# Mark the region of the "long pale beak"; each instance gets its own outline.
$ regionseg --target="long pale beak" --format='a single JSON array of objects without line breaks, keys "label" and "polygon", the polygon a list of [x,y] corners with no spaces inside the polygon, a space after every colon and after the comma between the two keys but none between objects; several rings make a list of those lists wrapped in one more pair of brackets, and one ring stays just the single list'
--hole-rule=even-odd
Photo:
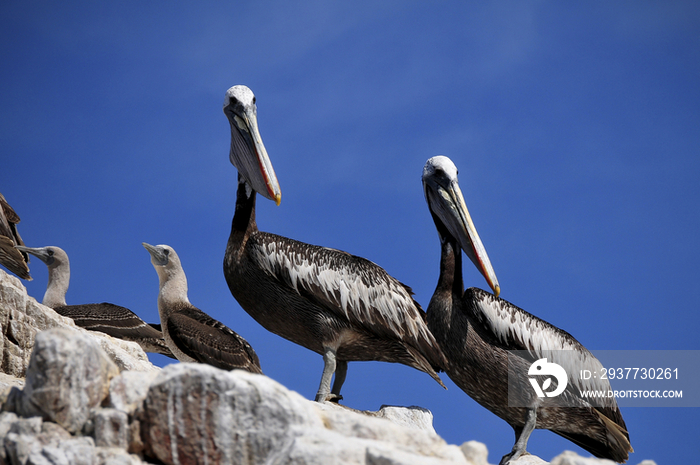
[{"label": "long pale beak", "polygon": [[154,246],[148,243],[142,242],[143,247],[148,251],[151,256],[152,262],[154,265],[163,266],[167,265],[168,261],[168,256],[165,251],[162,247]]},{"label": "long pale beak", "polygon": [[426,187],[426,195],[431,209],[444,224],[452,236],[456,238],[462,249],[485,278],[489,286],[497,297],[500,293],[500,287],[494,270],[469,213],[460,188],[456,181],[452,181],[448,187],[437,183],[432,184],[430,188]]},{"label": "long pale beak", "polygon": [[230,161],[246,179],[255,191],[279,205],[281,201],[281,190],[272,165],[259,133],[255,106],[246,108],[234,108],[230,105],[225,107],[224,111],[228,118],[231,126],[231,136]]},{"label": "long pale beak", "polygon": [[15,244],[15,248],[22,252],[28,253],[37,257],[48,266],[52,263],[54,259],[52,255],[48,253],[48,249],[46,247],[38,248],[32,248],[24,246],[16,245]]}]

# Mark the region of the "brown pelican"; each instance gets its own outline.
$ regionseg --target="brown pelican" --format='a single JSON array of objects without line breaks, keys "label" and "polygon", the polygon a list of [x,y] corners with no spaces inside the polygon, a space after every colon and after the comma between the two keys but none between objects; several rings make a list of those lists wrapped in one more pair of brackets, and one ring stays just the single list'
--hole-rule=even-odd
[{"label": "brown pelican", "polygon": [[248,342],[232,330],[194,306],[189,302],[187,280],[179,258],[174,249],[166,245],[153,246],[144,242],[143,245],[151,256],[151,261],[159,277],[158,307],[164,338],[176,358],[182,362],[197,362],[204,363],[227,370],[242,369],[255,373],[262,374],[258,357]]},{"label": "brown pelican", "polygon": [[[494,271],[471,219],[458,184],[457,169],[449,158],[440,156],[429,159],[423,170],[422,180],[426,199],[440,238],[441,246],[440,274],[437,287],[427,310],[428,325],[449,361],[446,372],[453,381],[472,398],[510,424],[515,430],[516,442],[511,452],[503,457],[501,464],[514,460],[525,452],[528,439],[534,428],[548,429],[572,441],[596,456],[621,462],[627,460],[631,448],[625,424],[614,398],[607,399],[595,407],[580,395],[581,389],[611,390],[607,380],[591,380],[587,383],[571,375],[565,390],[559,396],[540,398],[527,379],[530,367],[541,366],[533,362],[546,358],[564,368],[567,373],[577,373],[584,368],[601,369],[600,362],[571,335],[498,297],[500,290]],[[461,248],[485,277],[495,296],[477,288],[463,289]]]},{"label": "brown pelican", "polygon": [[20,222],[20,218],[8,203],[2,194],[0,194],[0,263],[13,273],[25,280],[32,280],[27,263],[30,261],[28,255],[15,248],[16,245],[24,245],[15,225]]},{"label": "brown pelican", "polygon": [[109,303],[100,303],[76,305],[67,305],[65,296],[69,286],[70,276],[70,266],[68,257],[65,251],[59,247],[51,246],[39,248],[33,248],[18,246],[18,249],[36,256],[48,266],[49,277],[47,287],[42,303],[51,308],[61,315],[73,319],[76,325],[88,330],[101,332],[117,338],[138,343],[145,352],[158,353],[175,358],[165,343],[163,335],[157,326],[148,324],[127,308]]},{"label": "brown pelican", "polygon": [[[227,91],[224,103],[224,112],[228,118],[231,130],[230,162],[239,170],[236,207],[224,261],[224,273],[232,294],[247,312],[266,329],[322,355],[325,365],[315,401],[338,400],[349,361],[381,361],[402,363],[427,373],[442,385],[436,371],[443,369],[446,360],[426,324],[424,311],[413,298],[411,289],[390,276],[385,270],[370,261],[338,250],[307,244],[283,237],[259,231],[255,219],[256,192],[279,204],[281,193],[274,171],[258,131],[255,98],[251,90],[244,86],[234,86]],[[335,372],[335,379],[331,390],[330,382]]]}]

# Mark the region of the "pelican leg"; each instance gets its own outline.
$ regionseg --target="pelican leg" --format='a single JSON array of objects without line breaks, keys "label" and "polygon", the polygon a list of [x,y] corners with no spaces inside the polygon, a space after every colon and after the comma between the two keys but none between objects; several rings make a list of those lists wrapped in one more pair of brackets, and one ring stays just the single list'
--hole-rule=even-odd
[{"label": "pelican leg", "polygon": [[505,465],[509,464],[511,460],[514,460],[526,453],[526,448],[528,440],[536,425],[537,412],[536,408],[529,408],[527,411],[525,426],[516,428],[515,427],[516,441],[511,452],[503,457],[499,463],[499,465]]},{"label": "pelican leg", "polygon": [[328,400],[332,401],[334,398],[331,394],[331,380],[333,375],[336,370],[336,353],[335,349],[329,347],[325,347],[323,356],[324,364],[324,368],[319,388],[315,398],[315,402],[322,402]]},{"label": "pelican leg", "polygon": [[331,393],[334,397],[333,401],[337,402],[337,401],[342,399],[342,396],[340,395],[340,391],[344,382],[346,378],[347,372],[348,362],[344,360],[337,360],[336,365],[335,376]]}]

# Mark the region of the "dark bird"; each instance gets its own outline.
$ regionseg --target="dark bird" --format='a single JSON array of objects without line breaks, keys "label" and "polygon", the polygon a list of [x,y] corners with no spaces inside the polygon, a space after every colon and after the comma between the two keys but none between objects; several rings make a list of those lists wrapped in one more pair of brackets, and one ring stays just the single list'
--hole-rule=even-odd
[{"label": "dark bird", "polygon": [[[338,250],[308,244],[258,230],[255,218],[256,192],[279,204],[281,196],[279,185],[258,130],[255,99],[251,90],[244,86],[234,86],[227,91],[223,110],[229,120],[231,131],[230,161],[239,170],[236,206],[224,260],[224,273],[231,292],[245,311],[266,329],[323,356],[324,369],[315,401],[339,400],[349,361],[385,361],[405,364],[428,374],[444,387],[436,372],[443,369],[446,360],[426,324],[424,311],[412,297],[411,289],[390,276],[384,269],[365,259]],[[335,372],[335,379],[331,390],[330,382]]]},{"label": "dark bird", "polygon": [[159,277],[158,307],[163,335],[168,346],[179,361],[204,363],[227,370],[242,369],[254,373],[262,374],[258,356],[248,342],[232,330],[194,306],[189,302],[187,280],[179,258],[174,249],[166,245],[153,246],[144,242],[143,245],[150,254],[152,263]]},{"label": "dark bird", "polygon": [[[601,399],[595,405],[580,394],[582,390],[610,391],[607,379],[580,380],[578,376],[570,376],[565,390],[556,396],[540,398],[528,378],[530,368],[548,364],[558,364],[568,373],[578,373],[582,369],[600,370],[603,366],[589,351],[568,333],[499,298],[500,287],[488,257],[471,219],[458,184],[457,169],[449,158],[440,156],[429,159],[423,170],[422,179],[426,200],[438,232],[441,244],[440,276],[427,311],[428,325],[449,361],[447,375],[466,393],[483,406],[507,422],[514,428],[516,441],[512,451],[503,457],[500,463],[505,464],[525,453],[528,439],[534,428],[548,429],[570,440],[598,457],[624,462],[632,450],[624,421],[614,398]],[[484,276],[496,296],[477,288],[463,289],[461,249]],[[544,381],[542,387],[547,390],[548,381]]]},{"label": "dark bird", "polygon": [[51,308],[61,315],[73,319],[76,325],[88,330],[101,332],[120,339],[138,343],[145,352],[158,353],[174,358],[163,338],[163,334],[157,326],[146,323],[133,312],[127,308],[109,303],[99,303],[76,305],[67,305],[65,296],[69,286],[70,276],[70,266],[68,256],[63,249],[53,246],[34,248],[18,246],[20,250],[36,256],[47,265],[49,275],[47,287],[42,303]]},{"label": "dark bird", "polygon": [[23,246],[24,244],[17,230],[16,225],[20,222],[20,218],[8,203],[2,194],[0,194],[0,263],[13,273],[25,280],[32,280],[30,275],[28,266],[29,258],[27,254],[18,250],[15,246]]}]

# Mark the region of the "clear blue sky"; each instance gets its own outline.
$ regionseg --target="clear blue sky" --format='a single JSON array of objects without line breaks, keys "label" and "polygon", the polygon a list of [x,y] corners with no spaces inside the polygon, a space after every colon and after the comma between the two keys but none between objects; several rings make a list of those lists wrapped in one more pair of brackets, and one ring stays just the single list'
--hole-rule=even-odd
[{"label": "clear blue sky", "polygon": [[[259,228],[307,242],[338,248],[371,259],[415,290],[417,300],[427,307],[438,275],[439,241],[420,189],[421,167],[430,156],[447,155],[458,165],[464,197],[499,278],[504,298],[571,333],[590,349],[700,349],[700,287],[698,280],[700,209],[700,7],[697,2],[589,2],[585,7],[556,1],[494,2],[204,2],[62,2],[4,1],[0,6],[0,190],[21,216],[20,230],[28,246],[57,245],[67,250],[73,267],[68,303],[111,302],[129,307],[148,321],[157,321],[157,279],[142,241],[175,247],[188,275],[191,302],[231,327],[252,343],[268,376],[312,399],[322,373],[322,357],[265,331],[236,304],[225,283],[221,264],[235,203],[236,169],[228,162],[229,126],[222,109],[225,90],[236,84],[247,84],[257,95],[259,127],[282,187],[282,205],[258,199]],[[487,443],[493,463],[511,448],[514,434],[507,424],[474,402],[444,376],[446,392],[425,374],[404,366],[376,362],[350,364],[344,395],[346,406],[376,410],[383,404],[424,406],[434,412],[436,430],[451,444],[473,439]],[[699,454],[698,408],[623,408],[635,451],[630,463],[652,458],[660,464],[693,463]],[[536,431],[527,450],[548,459],[575,445],[549,432]],[[47,280],[46,266],[34,258],[29,293],[41,300]],[[465,267],[465,284],[485,288],[484,279],[470,265]]]}]

